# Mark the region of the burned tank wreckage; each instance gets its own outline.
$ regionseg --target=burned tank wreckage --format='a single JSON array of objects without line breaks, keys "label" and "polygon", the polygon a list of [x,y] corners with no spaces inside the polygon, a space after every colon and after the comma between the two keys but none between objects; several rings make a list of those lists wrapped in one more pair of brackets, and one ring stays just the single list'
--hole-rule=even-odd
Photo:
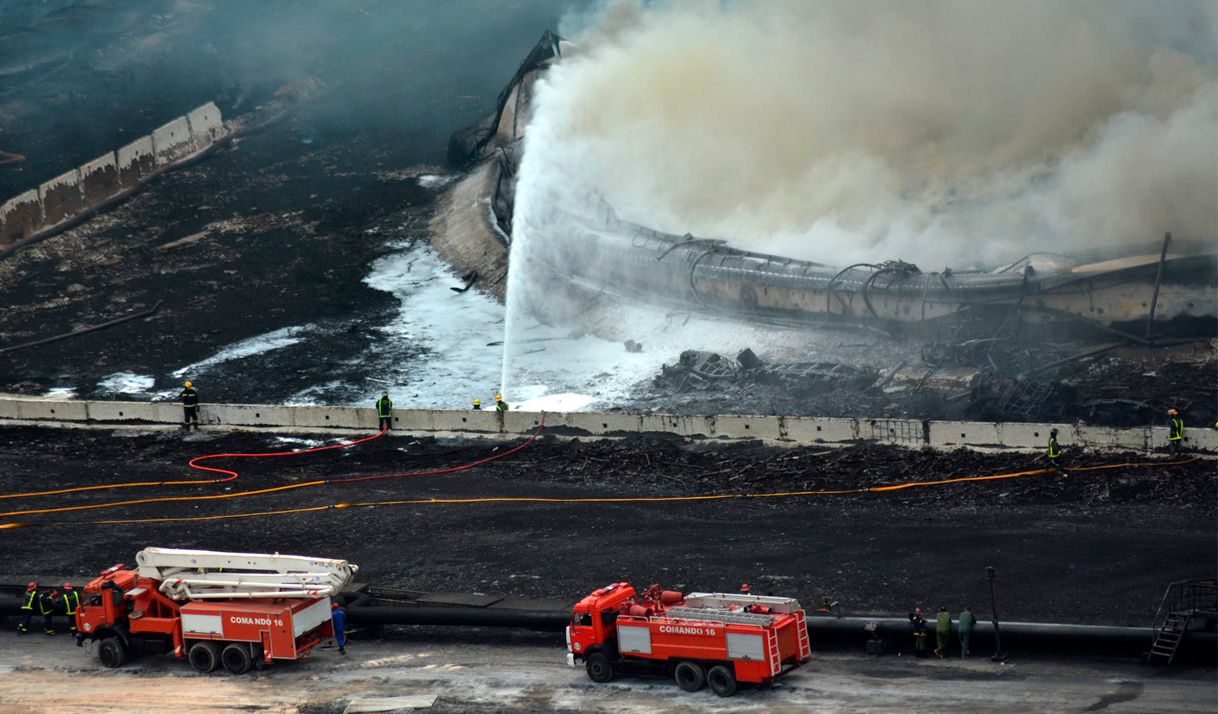
[{"label": "burned tank wreckage", "polygon": [[[568,214],[556,207],[547,229],[576,240],[556,241],[549,259],[557,275],[572,285],[632,299],[731,317],[863,326],[893,333],[958,334],[965,323],[988,325],[997,337],[998,326],[1016,324],[1057,327],[1075,337],[1128,340],[1142,345],[1165,339],[1209,338],[1218,333],[1218,258],[1212,236],[1190,236],[1181,241],[1147,236],[1147,244],[1088,254],[1061,255],[1033,254],[994,269],[923,272],[914,264],[898,260],[846,266],[834,266],[737,249],[719,239],[664,233],[619,219],[602,199],[596,216]],[[452,135],[448,156],[454,164],[471,167],[481,164],[492,173],[490,204],[500,239],[510,242],[516,173],[523,150],[534,82],[561,56],[566,43],[547,31],[500,94],[493,115]],[[561,255],[563,249],[579,251],[579,255]]]}]

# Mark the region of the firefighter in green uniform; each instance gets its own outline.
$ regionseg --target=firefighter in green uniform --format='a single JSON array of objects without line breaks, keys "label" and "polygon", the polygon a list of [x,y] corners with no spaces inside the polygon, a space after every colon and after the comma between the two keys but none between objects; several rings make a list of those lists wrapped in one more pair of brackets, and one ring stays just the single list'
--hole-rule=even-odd
[{"label": "firefighter in green uniform", "polygon": [[68,631],[74,635],[77,633],[76,620],[75,615],[80,606],[80,596],[79,592],[75,590],[70,582],[65,582],[63,586],[63,596],[65,611],[68,621]]},{"label": "firefighter in green uniform", "polygon": [[1184,429],[1183,420],[1179,417],[1179,413],[1177,409],[1173,408],[1168,411],[1170,419],[1169,445],[1171,453],[1177,454],[1181,451],[1184,434]]},{"label": "firefighter in green uniform", "polygon": [[1057,438],[1058,430],[1052,428],[1048,442],[1047,457],[1051,465],[1058,470],[1058,472],[1064,475],[1064,471],[1059,461],[1062,454],[1058,445]]},{"label": "firefighter in green uniform", "polygon": [[385,432],[391,428],[393,403],[390,398],[388,391],[384,391],[381,397],[376,401],[376,407],[379,423],[379,428]]},{"label": "firefighter in green uniform", "polygon": [[502,395],[496,394],[495,398],[496,402],[496,411],[501,413],[505,412],[509,410],[509,404],[503,400]]},{"label": "firefighter in green uniform", "polygon": [[22,597],[20,608],[20,621],[18,627],[18,633],[22,635],[28,634],[32,618],[34,614],[35,604],[39,598],[37,582],[31,582],[27,585],[27,589]]},{"label": "firefighter in green uniform", "polygon": [[971,635],[975,620],[970,608],[966,607],[960,614],[958,618],[959,634],[962,658],[967,658],[971,655],[969,650]]}]

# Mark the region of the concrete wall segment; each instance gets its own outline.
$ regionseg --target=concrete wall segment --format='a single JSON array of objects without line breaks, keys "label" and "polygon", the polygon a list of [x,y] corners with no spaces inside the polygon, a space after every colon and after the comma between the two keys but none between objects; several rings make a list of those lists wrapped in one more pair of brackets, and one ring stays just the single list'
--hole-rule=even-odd
[{"label": "concrete wall segment", "polygon": [[170,164],[192,153],[194,149],[189,123],[183,115],[157,128],[152,134],[152,140],[155,158],[157,165],[163,165]]},{"label": "concrete wall segment", "polygon": [[75,168],[40,185],[38,189],[39,198],[42,205],[43,227],[59,224],[84,208],[84,198],[80,186],[80,170]]},{"label": "concrete wall segment", "polygon": [[100,203],[118,193],[120,189],[116,157],[115,152],[110,152],[85,164],[80,167],[82,187],[86,203],[91,206]]},{"label": "concrete wall segment", "polygon": [[119,183],[124,188],[131,188],[137,185],[142,177],[151,172],[155,167],[155,154],[151,135],[140,138],[116,150],[116,159],[119,175]]},{"label": "concrete wall segment", "polygon": [[195,149],[199,150],[207,147],[223,136],[225,132],[220,110],[213,101],[196,108],[190,112],[185,117],[188,123],[191,136]]},{"label": "concrete wall segment", "polygon": [[19,400],[8,398],[0,398],[0,420],[7,419],[20,419],[19,408]]},{"label": "concrete wall segment", "polygon": [[16,241],[31,235],[41,227],[43,220],[43,213],[41,199],[37,189],[30,189],[0,204],[0,247],[4,247]]},{"label": "concrete wall segment", "polygon": [[87,402],[67,400],[39,400],[31,399],[18,401],[18,414],[20,419],[31,420],[76,421],[88,421]]},{"label": "concrete wall segment", "polygon": [[86,403],[87,416],[90,421],[111,422],[159,422],[161,415],[157,404],[142,402],[103,401],[87,401]]}]

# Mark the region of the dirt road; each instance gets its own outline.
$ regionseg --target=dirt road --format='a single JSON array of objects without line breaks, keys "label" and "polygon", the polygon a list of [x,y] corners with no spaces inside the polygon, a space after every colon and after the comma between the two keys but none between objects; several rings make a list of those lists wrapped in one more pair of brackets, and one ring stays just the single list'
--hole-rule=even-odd
[{"label": "dirt road", "polygon": [[1062,662],[1044,658],[996,664],[984,659],[931,661],[902,657],[867,658],[853,655],[816,655],[812,663],[768,689],[744,689],[731,699],[719,699],[708,691],[686,694],[666,679],[619,679],[607,685],[592,684],[581,671],[565,667],[561,637],[498,632],[404,629],[380,641],[353,641],[345,658],[327,647],[305,663],[276,665],[263,672],[239,677],[194,674],[185,663],[161,656],[141,658],[120,670],[103,669],[94,654],[74,647],[67,637],[0,635],[0,714],[37,711],[49,714],[93,711],[156,712],[188,708],[193,711],[338,713],[352,701],[396,697],[434,703],[433,712],[528,711],[532,712],[845,711],[857,712],[924,711],[953,712],[1211,712],[1218,692],[1212,669],[1150,669],[1129,661]]}]

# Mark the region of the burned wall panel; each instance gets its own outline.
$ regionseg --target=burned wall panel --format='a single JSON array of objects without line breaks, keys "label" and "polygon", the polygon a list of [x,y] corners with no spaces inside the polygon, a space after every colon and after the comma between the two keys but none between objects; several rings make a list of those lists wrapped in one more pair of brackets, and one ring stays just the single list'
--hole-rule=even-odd
[{"label": "burned wall panel", "polygon": [[188,121],[184,115],[160,127],[153,132],[152,139],[156,164],[160,166],[169,165],[193,153],[195,149]]},{"label": "burned wall panel", "polygon": [[75,168],[41,185],[38,190],[43,209],[44,227],[57,225],[84,209],[86,205],[80,184],[80,168]]},{"label": "burned wall panel", "polygon": [[86,203],[91,206],[95,205],[115,195],[120,190],[116,157],[115,152],[110,152],[85,164],[80,167],[82,187]]},{"label": "burned wall panel", "polygon": [[37,189],[31,189],[7,201],[0,205],[0,250],[34,233],[42,224],[42,208]]},{"label": "burned wall panel", "polygon": [[136,187],[142,179],[150,175],[156,165],[152,140],[151,136],[144,136],[118,149],[116,153],[119,185],[124,189],[128,189]]},{"label": "burned wall panel", "polygon": [[219,108],[212,102],[208,102],[192,111],[186,115],[192,141],[195,150],[203,150],[225,135],[224,128]]}]

